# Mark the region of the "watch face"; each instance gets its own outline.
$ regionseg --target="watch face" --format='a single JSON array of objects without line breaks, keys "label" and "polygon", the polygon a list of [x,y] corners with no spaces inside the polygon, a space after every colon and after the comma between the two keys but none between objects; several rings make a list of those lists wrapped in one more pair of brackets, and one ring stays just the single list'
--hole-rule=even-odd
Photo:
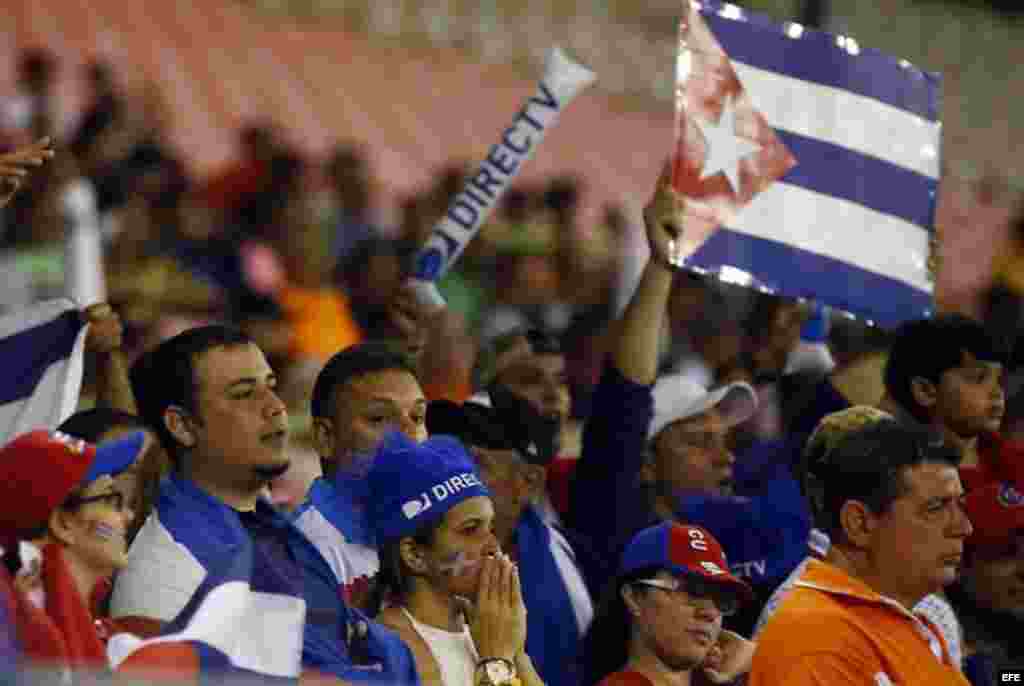
[{"label": "watch face", "polygon": [[488,679],[492,684],[501,684],[509,682],[515,677],[505,662],[498,660],[487,662],[485,666]]}]

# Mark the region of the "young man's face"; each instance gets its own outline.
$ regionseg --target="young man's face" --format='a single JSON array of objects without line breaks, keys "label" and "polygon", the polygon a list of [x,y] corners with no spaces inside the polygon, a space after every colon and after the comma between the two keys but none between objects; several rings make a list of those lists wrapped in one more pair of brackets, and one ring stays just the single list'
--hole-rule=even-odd
[{"label": "young man's face", "polygon": [[731,493],[735,458],[728,445],[730,428],[719,411],[713,407],[705,413],[670,424],[655,437],[651,467],[659,492],[672,496],[688,491],[719,494]]},{"label": "young man's face", "polygon": [[964,541],[972,529],[962,503],[963,492],[956,467],[942,463],[926,462],[904,470],[903,476],[906,492],[895,500],[883,515],[869,515],[875,519],[869,551],[877,575],[887,588],[881,589],[899,598],[918,599],[941,590],[956,579],[962,563]]},{"label": "young man's face", "polygon": [[961,437],[970,438],[984,432],[996,432],[1000,428],[1005,407],[1002,364],[977,360],[971,353],[963,352],[962,364],[943,373],[936,388],[936,397],[933,415],[947,428]]},{"label": "young man's face", "polygon": [[418,443],[428,438],[425,421],[427,402],[416,376],[401,368],[368,373],[353,379],[335,392],[333,418],[326,424],[330,433],[329,455],[323,455],[325,447],[321,445],[322,457],[328,457],[337,465],[346,465],[355,454],[372,452],[376,448],[388,430],[398,430]]},{"label": "young man's face", "polygon": [[275,391],[277,380],[261,350],[252,344],[213,348],[199,356],[194,367],[196,385],[196,417],[186,422],[193,437],[195,452],[215,470],[241,487],[248,487],[252,482],[263,483],[285,471],[290,463],[287,455],[288,417],[285,405]]}]

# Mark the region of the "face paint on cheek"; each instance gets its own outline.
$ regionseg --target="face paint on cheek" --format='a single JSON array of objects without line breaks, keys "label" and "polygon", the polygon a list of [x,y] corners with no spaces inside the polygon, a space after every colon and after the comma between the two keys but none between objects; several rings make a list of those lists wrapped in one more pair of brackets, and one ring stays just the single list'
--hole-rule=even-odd
[{"label": "face paint on cheek", "polygon": [[124,538],[124,533],[106,523],[98,522],[93,524],[91,528],[93,535],[102,540],[116,540]]},{"label": "face paint on cheek", "polygon": [[440,563],[439,568],[445,576],[457,577],[469,572],[474,571],[481,566],[483,560],[470,560],[467,553],[463,551],[459,551],[448,556]]}]

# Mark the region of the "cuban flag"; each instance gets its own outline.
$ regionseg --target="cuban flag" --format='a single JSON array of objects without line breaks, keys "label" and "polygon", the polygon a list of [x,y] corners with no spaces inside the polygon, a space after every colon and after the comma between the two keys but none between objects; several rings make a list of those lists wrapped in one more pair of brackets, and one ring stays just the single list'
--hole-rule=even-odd
[{"label": "cuban flag", "polygon": [[53,429],[74,412],[78,403],[83,371],[83,358],[87,329],[74,302],[68,299],[57,299],[42,302],[27,308],[8,313],[0,318],[0,369],[3,376],[0,382],[0,445],[17,435],[36,428]]},{"label": "cuban flag", "polygon": [[687,234],[680,249],[688,267],[731,282],[790,297],[813,299],[885,326],[932,313],[931,244],[940,165],[939,77],[876,51],[862,48],[852,38],[808,30],[797,24],[782,25],[718,0],[688,1],[680,24],[676,98],[676,163],[673,169],[673,186],[687,198]]},{"label": "cuban flag", "polygon": [[240,684],[297,684],[302,670],[301,661],[306,610],[305,600],[300,597],[269,590],[269,582],[265,585],[253,562],[253,544],[247,540],[223,568],[209,570],[202,583],[185,607],[159,637],[143,640],[128,634],[117,634],[108,642],[108,656],[113,669],[130,676],[162,674],[189,682],[213,674],[218,684],[237,679]]}]

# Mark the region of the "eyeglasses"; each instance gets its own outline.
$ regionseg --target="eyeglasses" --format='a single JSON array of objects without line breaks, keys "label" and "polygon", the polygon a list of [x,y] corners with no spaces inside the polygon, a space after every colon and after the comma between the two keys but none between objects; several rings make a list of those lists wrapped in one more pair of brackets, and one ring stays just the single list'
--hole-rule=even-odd
[{"label": "eyeglasses", "polygon": [[101,503],[110,507],[119,512],[123,512],[126,507],[126,499],[123,493],[116,491],[88,497],[74,496],[70,497],[62,506],[66,509],[77,509],[85,505],[93,503]]},{"label": "eyeglasses", "polygon": [[721,584],[710,582],[698,577],[687,577],[676,577],[671,580],[665,579],[644,579],[633,582],[635,584],[660,589],[674,594],[678,597],[683,598],[686,604],[695,607],[699,606],[697,601],[711,600],[722,616],[732,616],[739,610],[739,598],[737,593]]}]

